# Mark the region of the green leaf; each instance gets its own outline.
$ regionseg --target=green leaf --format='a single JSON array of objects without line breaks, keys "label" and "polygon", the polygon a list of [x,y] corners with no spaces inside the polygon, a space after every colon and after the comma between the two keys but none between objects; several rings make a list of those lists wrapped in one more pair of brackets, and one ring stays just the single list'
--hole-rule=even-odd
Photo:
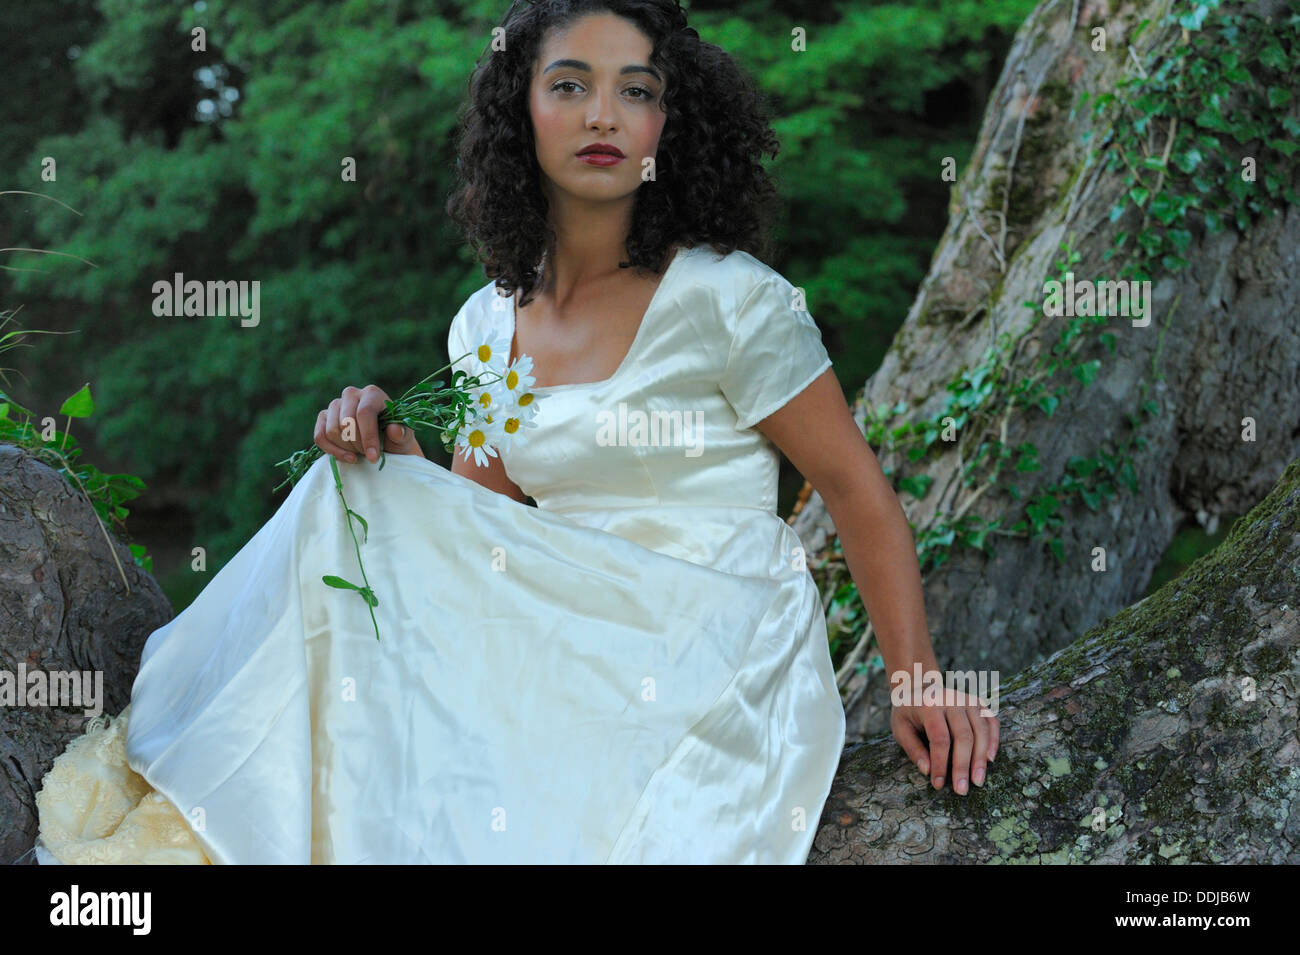
[{"label": "green leaf", "polygon": [[1072,370],[1074,374],[1083,384],[1087,385],[1092,383],[1100,366],[1100,360],[1095,359],[1090,361],[1080,363],[1074,366]]},{"label": "green leaf", "polygon": [[59,414],[70,417],[81,418],[89,417],[94,412],[94,406],[91,396],[89,382],[76,393],[65,400],[60,409]]},{"label": "green leaf", "polygon": [[1191,173],[1197,168],[1203,159],[1203,155],[1200,151],[1193,147],[1181,152],[1174,154],[1173,158],[1176,165],[1185,173]]},{"label": "green leaf", "polygon": [[899,487],[919,500],[924,498],[934,479],[931,475],[921,474],[909,476],[900,480]]},{"label": "green leaf", "polygon": [[1152,201],[1150,210],[1151,214],[1164,224],[1169,225],[1181,215],[1181,210],[1177,202],[1167,193],[1162,191]]},{"label": "green leaf", "polygon": [[1276,39],[1272,39],[1269,43],[1260,49],[1258,56],[1259,63],[1267,67],[1278,70],[1287,70],[1287,59],[1281,45]]},{"label": "green leaf", "polygon": [[334,575],[325,575],[321,578],[325,584],[333,588],[353,590],[362,592],[363,588]]},{"label": "green leaf", "polygon": [[368,524],[361,515],[348,507],[347,512],[359,522],[363,528],[363,543],[368,542]]}]

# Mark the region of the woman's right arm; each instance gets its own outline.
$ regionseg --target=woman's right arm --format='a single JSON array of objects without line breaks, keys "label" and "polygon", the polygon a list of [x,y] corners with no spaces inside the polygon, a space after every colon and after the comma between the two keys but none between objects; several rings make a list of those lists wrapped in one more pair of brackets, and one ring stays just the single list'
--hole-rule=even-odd
[{"label": "woman's right arm", "polygon": [[[322,451],[348,463],[353,463],[368,447],[374,449],[372,460],[377,460],[379,440],[377,421],[379,414],[386,406],[387,394],[377,386],[369,385],[362,389],[351,386],[346,387],[339,398],[332,401],[329,407],[318,414],[313,441]],[[490,457],[488,466],[482,467],[460,454],[454,454],[451,471],[521,503],[526,503],[526,495],[509,478],[499,457]],[[425,456],[414,436],[406,428],[391,424],[383,438],[384,450],[390,453]],[[350,423],[351,441],[344,436],[344,426]]]},{"label": "woman's right arm", "polygon": [[526,496],[518,486],[507,476],[503,463],[499,457],[489,457],[489,465],[480,466],[471,460],[467,460],[463,454],[458,453],[453,456],[452,471],[521,503],[526,503]]}]

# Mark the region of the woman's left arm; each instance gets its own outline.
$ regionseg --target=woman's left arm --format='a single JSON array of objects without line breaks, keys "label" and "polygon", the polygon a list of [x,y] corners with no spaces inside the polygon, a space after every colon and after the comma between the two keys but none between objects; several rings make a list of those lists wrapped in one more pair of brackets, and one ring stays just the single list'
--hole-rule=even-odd
[{"label": "woman's left arm", "polygon": [[[783,453],[820,494],[835,525],[848,569],[860,592],[880,647],[891,686],[900,680],[911,681],[916,663],[926,675],[939,671],[926,623],[920,574],[911,529],[897,497],[846,404],[835,373],[830,368],[791,401],[756,425]],[[953,689],[945,689],[943,703],[893,705],[890,724],[895,738],[923,774],[929,775],[935,788],[942,788],[951,750],[954,791],[965,795],[969,778],[982,787],[987,763],[992,761],[998,747],[1000,726],[997,717],[980,714],[986,703]]]}]

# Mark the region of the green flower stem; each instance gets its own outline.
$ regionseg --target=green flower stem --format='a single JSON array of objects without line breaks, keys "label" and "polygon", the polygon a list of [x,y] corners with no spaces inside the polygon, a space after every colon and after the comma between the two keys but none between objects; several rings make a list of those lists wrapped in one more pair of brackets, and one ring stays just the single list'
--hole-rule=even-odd
[{"label": "green flower stem", "polygon": [[324,575],[321,579],[329,586],[341,589],[351,589],[357,591],[366,601],[375,631],[376,639],[379,640],[379,632],[373,608],[379,603],[369,583],[361,557],[359,546],[352,524],[352,517],[355,516],[361,521],[366,538],[368,541],[368,525],[363,518],[349,507],[344,496],[342,483],[335,458],[331,455],[330,464],[334,479],[336,490],[342,502],[349,531],[352,537],[357,558],[362,574],[364,586],[360,587],[336,576]]},{"label": "green flower stem", "polygon": [[[392,423],[401,424],[413,430],[436,430],[448,451],[454,453],[454,437],[464,423],[465,413],[471,401],[469,391],[502,380],[500,374],[493,377],[470,376],[461,368],[453,373],[451,387],[444,387],[442,381],[428,382],[435,376],[449,369],[472,351],[433,372],[404,392],[399,399],[386,401],[386,410],[377,417],[380,434]],[[322,580],[329,587],[356,591],[366,601],[378,641],[379,631],[374,612],[378,599],[368,581],[352,522],[353,517],[360,522],[368,541],[368,525],[363,517],[347,504],[336,459],[331,455],[330,464],[337,492],[342,503],[364,584],[358,585],[336,575],[323,575]],[[296,483],[324,452],[317,445],[297,452],[276,464],[287,468],[288,476],[272,491],[277,491],[287,483]],[[387,452],[380,450],[379,470],[383,470]]]}]

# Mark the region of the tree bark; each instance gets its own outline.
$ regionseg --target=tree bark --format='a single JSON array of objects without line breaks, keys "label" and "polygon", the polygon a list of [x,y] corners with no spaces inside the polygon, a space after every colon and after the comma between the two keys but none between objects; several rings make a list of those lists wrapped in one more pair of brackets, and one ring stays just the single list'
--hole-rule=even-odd
[{"label": "tree bark", "polygon": [[[15,445],[0,443],[0,631],[0,668],[17,678],[21,664],[27,673],[36,670],[102,674],[101,711],[113,716],[130,702],[130,693],[147,636],[173,618],[172,607],[152,576],[135,564],[129,548],[112,536],[106,537],[92,505],[60,474]],[[34,797],[54,760],[85,727],[88,706],[29,705],[0,705],[0,862],[18,861],[32,846],[38,831]],[[109,548],[109,539],[130,585],[129,595]]]},{"label": "tree bark", "polygon": [[1234,527],[1228,538],[1179,577],[1015,678],[1000,700],[1001,743],[983,788],[972,786],[967,797],[932,789],[891,737],[849,748],[825,808],[809,863],[1300,863],[1300,739],[1297,735],[1297,701],[1300,696],[1300,459],[1292,462],[1271,494]]},{"label": "tree bark", "polygon": [[[1244,236],[1232,230],[1211,234],[1194,221],[1184,270],[1154,276],[1151,321],[1146,328],[1115,324],[1116,354],[1095,349],[1103,364],[1096,381],[1050,415],[1034,411],[1012,415],[1002,442],[1011,448],[1028,441],[1038,447],[1039,481],[1017,474],[1026,499],[1039,483],[1062,478],[1073,455],[1092,455],[1131,433],[1126,419],[1150,398],[1161,410],[1141,431],[1148,443],[1135,457],[1139,494],[1125,491],[1094,512],[1080,506],[1066,515],[1062,564],[1039,541],[998,537],[996,559],[971,548],[957,550],[924,580],[927,620],[941,669],[988,668],[1009,675],[1041,659],[1140,596],[1177,529],[1194,519],[1214,530],[1220,515],[1239,515],[1260,500],[1300,449],[1300,341],[1293,324],[1300,293],[1300,208],[1283,205],[1275,218],[1261,220]],[[991,99],[972,159],[953,189],[950,220],[914,304],[878,371],[869,379],[852,409],[861,427],[867,409],[907,401],[909,421],[932,419],[944,409],[947,382],[974,365],[1000,333],[1014,335],[1018,369],[1054,343],[1066,319],[1044,318],[1032,331],[1026,301],[1041,302],[1063,240],[1072,235],[1082,259],[1073,269],[1079,277],[1115,276],[1118,266],[1101,258],[1119,231],[1139,226],[1134,209],[1112,224],[1108,213],[1124,190],[1121,172],[1106,172],[1104,155],[1087,165],[1088,149],[1106,141],[1106,124],[1080,103],[1080,94],[1110,92],[1139,58],[1150,69],[1178,35],[1149,29],[1128,49],[1129,36],[1144,17],[1159,20],[1169,3],[1149,1],[1118,7],[1047,0],[1021,26]],[[900,493],[905,512],[917,528],[968,503],[972,492],[955,479],[979,442],[1000,438],[993,429],[947,444],[924,469],[934,483],[922,501]],[[888,731],[887,680],[843,669],[850,741]],[[814,491],[792,522],[808,554],[826,556],[835,530],[822,500]],[[1024,509],[1005,495],[986,494],[969,511],[988,520]],[[879,453],[881,465],[899,475],[921,470],[899,455]],[[1090,50],[1091,30],[1106,28],[1110,53]],[[1169,140],[1164,125],[1153,123],[1150,135],[1157,150]],[[1105,547],[1108,570],[1095,573],[1091,555]],[[1251,9],[1282,14],[1284,2],[1250,4]],[[1242,439],[1246,417],[1258,428],[1254,440]],[[836,589],[823,571],[815,571],[825,594]]]}]

